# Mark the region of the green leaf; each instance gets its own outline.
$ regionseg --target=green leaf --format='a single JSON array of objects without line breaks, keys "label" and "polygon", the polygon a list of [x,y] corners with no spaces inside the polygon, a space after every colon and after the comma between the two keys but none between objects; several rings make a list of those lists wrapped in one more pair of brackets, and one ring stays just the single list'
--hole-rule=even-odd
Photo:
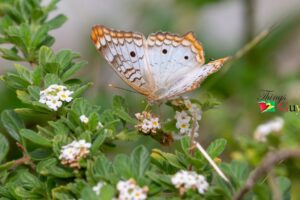
[{"label": "green leaf", "polygon": [[281,191],[282,197],[281,199],[283,200],[287,200],[291,199],[291,182],[288,178],[284,177],[283,178],[282,176],[277,178],[278,185]]},{"label": "green leaf", "polygon": [[104,179],[108,180],[106,181],[111,181],[111,173],[112,165],[110,161],[103,155],[101,155],[97,157],[93,163],[89,162],[88,167],[88,172],[89,170],[95,180]]},{"label": "green leaf", "polygon": [[104,200],[109,200],[114,199],[114,196],[115,198],[117,192],[115,188],[112,186],[107,184],[105,185],[101,188],[100,197],[97,199],[101,200],[99,199]]},{"label": "green leaf", "polygon": [[47,63],[51,63],[55,61],[55,56],[53,52],[50,48],[46,46],[42,46],[39,51],[39,64],[43,66],[47,64]]},{"label": "green leaf", "polygon": [[91,187],[87,186],[81,191],[81,199],[86,200],[98,200],[96,193],[93,191]]},{"label": "green leaf", "polygon": [[137,124],[137,120],[136,120],[129,115],[125,110],[118,109],[114,109],[113,111],[115,115],[122,119],[123,120],[131,124]]},{"label": "green leaf", "polygon": [[130,157],[131,162],[132,166],[132,170],[134,173],[137,180],[144,177],[146,171],[149,167],[150,161],[150,156],[148,150],[143,146],[137,146],[133,151]]},{"label": "green leaf", "polygon": [[153,149],[151,155],[152,159],[154,159],[158,161],[166,160],[169,164],[178,169],[183,169],[185,166],[180,163],[177,158],[177,156],[171,153],[164,152],[158,149]]},{"label": "green leaf", "polygon": [[190,143],[190,137],[186,136],[182,138],[181,138],[180,142],[182,150],[183,150],[186,155],[189,155]]},{"label": "green leaf", "polygon": [[9,149],[9,144],[7,139],[1,134],[0,135],[0,163],[3,161],[7,154]]},{"label": "green leaf", "polygon": [[28,104],[32,104],[32,100],[29,94],[25,91],[21,90],[17,90],[16,92],[18,99],[19,99],[24,103]]},{"label": "green leaf", "polygon": [[18,61],[22,61],[25,60],[21,57],[13,50],[2,48],[0,48],[0,50],[1,54],[2,52],[1,57],[8,60]]},{"label": "green leaf", "polygon": [[124,140],[136,140],[139,136],[138,132],[135,130],[130,130],[132,131],[125,129],[123,130],[119,133],[116,136],[117,139]]},{"label": "green leaf", "polygon": [[12,110],[4,110],[1,114],[1,120],[3,125],[6,129],[10,135],[10,136],[14,138],[15,140],[20,141],[19,130],[26,127],[25,126],[24,123],[17,113],[16,113]]},{"label": "green leaf", "polygon": [[38,148],[33,151],[29,152],[29,154],[32,160],[43,160],[48,159],[51,155],[52,157],[53,153],[52,149],[46,148]]},{"label": "green leaf", "polygon": [[100,131],[99,131],[97,136],[93,142],[92,144],[91,151],[93,153],[95,153],[100,147],[104,142],[107,136],[104,132],[104,130]]},{"label": "green leaf", "polygon": [[62,82],[59,77],[55,74],[47,74],[44,79],[45,85],[45,87],[48,87],[53,84],[62,84]]},{"label": "green leaf", "polygon": [[28,84],[32,84],[32,74],[31,74],[32,72],[30,70],[23,66],[18,64],[15,64],[15,67],[21,79],[22,78],[24,80],[28,82]]},{"label": "green leaf", "polygon": [[25,90],[28,86],[30,83],[22,78],[18,75],[14,73],[10,73],[8,72],[7,74],[3,76],[3,79],[6,84],[10,87],[14,89]]},{"label": "green leaf", "polygon": [[87,62],[86,61],[82,61],[73,65],[67,70],[64,72],[62,76],[61,75],[62,80],[65,80],[71,76],[76,72],[81,69],[81,68],[87,64]]},{"label": "green leaf", "polygon": [[61,14],[57,16],[52,19],[45,24],[49,27],[49,30],[56,29],[60,27],[66,22],[67,19],[68,18],[64,15]]},{"label": "green leaf", "polygon": [[124,98],[120,96],[114,96],[113,101],[113,107],[114,109],[123,110],[127,110],[127,106]]},{"label": "green leaf", "polygon": [[88,89],[87,88],[93,85],[93,83],[89,83],[82,85],[82,86],[75,90],[72,96],[73,98],[77,98],[78,97],[84,92]]},{"label": "green leaf", "polygon": [[127,155],[123,154],[118,154],[115,158],[113,162],[113,168],[116,174],[118,174],[118,178],[119,177],[123,179],[128,179],[133,177],[134,176],[132,168],[130,159]]},{"label": "green leaf", "polygon": [[99,111],[100,107],[93,105],[90,102],[83,98],[79,98],[74,100],[71,108],[73,112],[75,112],[78,118],[78,121],[81,115],[86,115],[88,117],[93,113]]},{"label": "green leaf", "polygon": [[52,144],[50,140],[42,136],[31,130],[27,129],[21,129],[20,132],[21,136],[26,139],[32,142],[41,146],[50,147],[52,147]]},{"label": "green leaf", "polygon": [[72,169],[61,166],[59,166],[58,162],[55,158],[52,158],[39,162],[37,166],[36,167],[37,172],[41,174],[42,175],[47,176],[52,175],[56,177],[65,178],[69,178],[74,176]]},{"label": "green leaf", "polygon": [[206,151],[207,151],[208,154],[213,158],[214,158],[220,155],[225,149],[227,142],[226,140],[221,138],[222,139],[217,139],[210,144]]}]

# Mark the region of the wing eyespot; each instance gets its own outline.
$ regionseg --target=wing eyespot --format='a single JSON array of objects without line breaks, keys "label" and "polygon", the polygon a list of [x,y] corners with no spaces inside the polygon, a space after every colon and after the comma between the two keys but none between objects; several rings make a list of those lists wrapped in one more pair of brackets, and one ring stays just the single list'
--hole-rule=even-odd
[{"label": "wing eyespot", "polygon": [[184,56],[184,59],[187,60],[190,58],[188,56]]},{"label": "wing eyespot", "polygon": [[163,49],[162,52],[163,54],[167,54],[167,49]]},{"label": "wing eyespot", "polygon": [[135,57],[136,55],[137,54],[133,51],[131,51],[130,54],[131,57]]}]

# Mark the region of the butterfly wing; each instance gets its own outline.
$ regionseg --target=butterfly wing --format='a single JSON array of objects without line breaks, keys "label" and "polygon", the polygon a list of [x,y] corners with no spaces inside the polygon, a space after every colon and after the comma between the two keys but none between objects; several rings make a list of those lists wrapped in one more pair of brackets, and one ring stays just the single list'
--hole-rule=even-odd
[{"label": "butterfly wing", "polygon": [[130,86],[137,91],[141,93],[146,96],[150,93],[151,89],[151,77],[145,74],[151,74],[147,70],[147,65],[145,57],[145,39],[143,35],[138,33],[132,32],[117,31],[100,25],[92,27],[91,38],[94,43],[96,47],[103,55],[105,59],[109,62],[112,67],[123,80]]},{"label": "butterfly wing", "polygon": [[230,59],[230,57],[224,57],[226,58],[219,59],[208,63],[200,67],[196,67],[185,73],[179,78],[174,78],[177,79],[172,82],[177,83],[172,86],[163,94],[158,98],[161,99],[169,99],[182,94],[188,92],[192,91],[199,87],[204,80],[210,75],[218,71],[223,65],[226,61]]},{"label": "butterfly wing", "polygon": [[152,95],[154,100],[167,99],[184,93],[196,89],[205,78],[212,73],[216,72],[227,59],[222,59],[203,65],[205,61],[202,45],[196,39],[192,32],[190,32],[181,37],[170,33],[158,33],[152,34],[148,37],[147,42],[148,45],[147,52],[152,75],[154,78],[155,88]]}]

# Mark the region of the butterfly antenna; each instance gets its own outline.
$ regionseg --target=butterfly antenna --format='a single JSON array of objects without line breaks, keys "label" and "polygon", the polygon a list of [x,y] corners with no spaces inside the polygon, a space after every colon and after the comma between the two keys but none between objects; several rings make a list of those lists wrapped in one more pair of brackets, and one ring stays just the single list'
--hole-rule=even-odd
[{"label": "butterfly antenna", "polygon": [[139,93],[132,90],[131,90],[117,86],[112,84],[108,84],[109,87],[122,90],[129,92],[136,93],[134,94],[139,94]]}]

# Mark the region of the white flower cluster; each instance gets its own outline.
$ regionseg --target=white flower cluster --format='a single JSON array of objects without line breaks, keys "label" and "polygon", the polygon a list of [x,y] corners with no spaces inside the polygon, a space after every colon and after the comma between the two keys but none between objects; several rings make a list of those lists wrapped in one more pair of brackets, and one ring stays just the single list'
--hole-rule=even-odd
[{"label": "white flower cluster", "polygon": [[144,111],[141,113],[136,113],[135,115],[139,122],[136,126],[137,129],[142,132],[147,134],[152,133],[156,133],[158,128],[159,130],[160,128],[159,118],[154,116],[151,113]]},{"label": "white flower cluster", "polygon": [[191,171],[181,170],[174,175],[172,176],[171,181],[174,186],[178,189],[179,189],[180,194],[182,195],[189,189],[197,189],[198,193],[203,194],[208,190],[209,185],[206,179],[203,175],[200,175],[195,172]]},{"label": "white flower cluster", "polygon": [[255,131],[254,134],[254,138],[259,141],[261,142],[265,142],[267,141],[267,137],[270,133],[275,132],[280,132],[282,129],[284,124],[284,120],[282,118],[278,117],[274,119],[258,126]]},{"label": "white flower cluster", "polygon": [[96,184],[98,185],[96,185],[91,189],[97,194],[95,195],[99,196],[102,188],[105,184],[106,183],[101,181]]},{"label": "white flower cluster", "polygon": [[75,139],[75,141],[62,147],[61,152],[59,158],[60,159],[62,164],[67,165],[73,168],[80,168],[79,163],[80,159],[86,157],[89,153],[90,152],[89,150],[91,147],[91,143],[86,142],[85,140],[81,140],[77,141]]},{"label": "white flower cluster", "polygon": [[[193,130],[194,132],[194,137],[198,137],[198,132],[199,126],[198,121],[201,120],[202,115],[202,111],[201,110],[197,105],[192,103],[189,99],[185,97],[184,99],[174,100],[172,100],[176,102],[176,106],[180,106],[184,108],[181,112],[177,111],[176,112],[175,119],[177,120],[176,125],[176,126],[179,130],[179,131],[178,135],[174,134],[174,138],[179,140],[182,136],[186,135],[191,136]],[[192,126],[194,125],[195,127]]]},{"label": "white flower cluster", "polygon": [[49,86],[49,87],[42,91],[40,91],[40,97],[39,102],[43,104],[45,104],[51,109],[57,111],[57,109],[61,107],[63,103],[64,102],[68,102],[72,101],[72,97],[71,96],[73,93],[73,91],[68,90],[66,86],[54,84],[52,85]]},{"label": "white flower cluster", "polygon": [[131,179],[130,179],[126,181],[119,181],[117,184],[117,189],[119,193],[117,200],[146,200],[147,198],[148,187],[146,186],[142,188],[136,184],[135,180]]}]

